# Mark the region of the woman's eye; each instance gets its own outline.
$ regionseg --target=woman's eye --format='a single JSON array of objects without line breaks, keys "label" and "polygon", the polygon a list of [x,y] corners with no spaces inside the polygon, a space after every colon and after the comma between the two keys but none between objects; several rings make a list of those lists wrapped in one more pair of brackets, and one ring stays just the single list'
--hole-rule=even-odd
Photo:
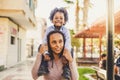
[{"label": "woman's eye", "polygon": [[55,41],[51,42],[54,44],[57,42]]},{"label": "woman's eye", "polygon": [[60,40],[59,43],[62,43],[64,41]]}]

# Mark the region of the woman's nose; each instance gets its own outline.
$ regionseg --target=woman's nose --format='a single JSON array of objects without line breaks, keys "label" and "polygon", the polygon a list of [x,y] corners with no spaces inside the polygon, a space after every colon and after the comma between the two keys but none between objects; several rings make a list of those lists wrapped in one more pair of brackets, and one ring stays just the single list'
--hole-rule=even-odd
[{"label": "woman's nose", "polygon": [[56,46],[59,47],[60,47],[60,43],[57,43]]}]

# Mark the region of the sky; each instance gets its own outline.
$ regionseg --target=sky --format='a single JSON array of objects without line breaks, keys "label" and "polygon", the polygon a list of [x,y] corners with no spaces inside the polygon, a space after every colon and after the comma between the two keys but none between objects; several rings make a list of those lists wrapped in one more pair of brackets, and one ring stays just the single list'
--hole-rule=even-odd
[{"label": "sky", "polygon": [[[75,17],[74,19],[75,15],[75,5],[69,5],[63,2],[63,0],[38,0],[38,4],[37,4],[38,6],[36,10],[36,16],[41,18],[45,18],[47,20],[47,24],[50,25],[51,25],[51,23],[49,19],[49,17],[50,11],[56,7],[59,7],[70,6],[70,8],[68,8],[69,20],[66,25],[67,25],[68,28],[74,28],[75,24]],[[101,16],[106,14],[106,8],[107,10],[106,5],[106,1],[108,0],[91,0],[89,1],[93,4],[91,8],[89,8],[88,19],[88,24],[91,25],[95,20]],[[114,0],[114,4],[115,10],[119,8],[118,7],[120,4],[120,0]],[[80,11],[80,18],[82,17],[82,13]],[[79,5],[82,6],[81,3],[80,1],[80,3]],[[79,0],[82,1],[84,0]],[[74,1],[76,0],[72,0]]]}]

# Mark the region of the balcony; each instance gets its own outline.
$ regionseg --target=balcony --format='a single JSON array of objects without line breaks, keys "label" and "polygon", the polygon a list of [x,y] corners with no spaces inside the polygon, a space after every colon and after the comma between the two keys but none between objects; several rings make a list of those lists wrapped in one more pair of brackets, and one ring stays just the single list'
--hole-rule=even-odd
[{"label": "balcony", "polygon": [[0,4],[0,17],[7,17],[11,19],[12,21],[16,23],[22,27],[26,29],[34,28],[36,25],[36,20],[34,15],[34,11],[30,9],[28,2],[25,0],[2,0]]}]

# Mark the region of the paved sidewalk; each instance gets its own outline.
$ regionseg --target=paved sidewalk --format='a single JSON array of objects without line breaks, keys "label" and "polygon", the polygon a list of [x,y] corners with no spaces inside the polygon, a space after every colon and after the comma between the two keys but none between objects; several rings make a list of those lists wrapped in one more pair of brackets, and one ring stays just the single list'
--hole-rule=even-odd
[{"label": "paved sidewalk", "polygon": [[[35,59],[36,58],[31,58],[27,59],[27,60],[16,65],[10,68],[0,72],[0,80],[33,80],[31,75],[31,71],[33,64],[33,63]],[[40,77],[39,80],[42,80]]]},{"label": "paved sidewalk", "polygon": [[[12,67],[0,72],[0,80],[34,80],[32,79],[31,70],[33,66],[33,62],[35,61],[35,57],[31,58],[29,58],[25,61],[18,64]],[[40,78],[36,80],[43,80],[42,77],[38,77]],[[89,78],[89,80],[95,80],[90,78]],[[82,66],[81,66],[79,67],[84,67]]]}]

